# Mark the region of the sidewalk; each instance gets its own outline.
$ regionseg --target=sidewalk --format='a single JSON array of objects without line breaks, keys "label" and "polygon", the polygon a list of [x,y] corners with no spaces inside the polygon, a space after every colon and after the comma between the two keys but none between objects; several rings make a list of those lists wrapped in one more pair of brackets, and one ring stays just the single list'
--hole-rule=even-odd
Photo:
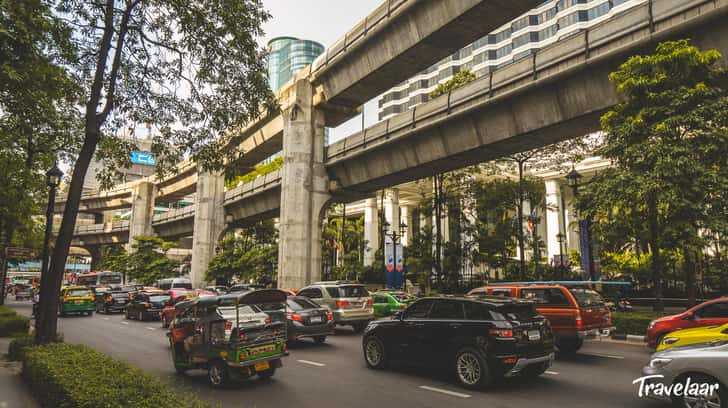
[{"label": "sidewalk", "polygon": [[18,362],[13,362],[7,361],[7,350],[12,338],[0,338],[0,408],[35,408],[40,406],[33,397],[30,390],[23,381],[21,377],[21,364]]}]

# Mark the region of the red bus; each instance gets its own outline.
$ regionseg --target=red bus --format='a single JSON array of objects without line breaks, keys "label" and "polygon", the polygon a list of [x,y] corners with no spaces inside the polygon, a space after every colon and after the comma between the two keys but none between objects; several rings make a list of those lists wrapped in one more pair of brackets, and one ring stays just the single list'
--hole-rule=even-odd
[{"label": "red bus", "polygon": [[105,286],[114,284],[123,285],[123,276],[120,272],[104,271],[98,271],[89,273],[77,275],[76,282],[77,285],[92,287]]}]

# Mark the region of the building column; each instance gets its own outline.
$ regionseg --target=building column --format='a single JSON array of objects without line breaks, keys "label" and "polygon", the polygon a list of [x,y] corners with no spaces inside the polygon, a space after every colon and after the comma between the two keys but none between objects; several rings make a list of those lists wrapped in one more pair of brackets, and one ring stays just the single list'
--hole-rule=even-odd
[{"label": "building column", "polygon": [[134,237],[139,236],[153,236],[152,220],[153,216],[155,200],[157,193],[157,186],[151,182],[144,181],[137,184],[132,191],[132,204],[129,228],[129,241],[127,248],[127,252],[133,252]]},{"label": "building column", "polygon": [[561,227],[562,223],[562,210],[561,201],[562,201],[560,185],[557,180],[545,180],[545,187],[546,223],[546,232],[545,236],[548,255],[548,263],[561,253],[566,253],[565,248],[560,248],[561,244],[558,242],[557,235],[563,232]]},{"label": "building column", "polygon": [[370,266],[376,262],[375,254],[379,247],[379,217],[376,197],[366,199],[364,218],[364,240],[367,242],[364,254],[364,266]]},{"label": "building column", "polygon": [[89,252],[91,259],[90,267],[90,271],[96,271],[100,270],[101,264],[103,261],[102,247],[98,246],[90,246],[84,248]]},{"label": "building column", "polygon": [[[400,215],[399,198],[398,189],[395,188],[385,191],[384,209],[385,219],[389,224],[389,231],[396,231],[399,235]],[[385,236],[384,243],[391,243],[391,237]]]},{"label": "building column", "polygon": [[300,288],[321,278],[321,228],[323,211],[330,199],[328,176],[324,166],[324,113],[312,107],[312,97],[313,89],[311,83],[305,80],[299,80],[295,85],[295,101],[283,113],[283,166],[281,170],[281,194],[278,271],[278,287],[291,288]]},{"label": "building column", "polygon": [[195,199],[195,212],[192,245],[192,256],[190,268],[190,277],[193,287],[201,288],[205,280],[205,275],[210,261],[215,255],[215,249],[225,228],[224,199],[225,195],[224,186],[224,177],[222,173],[199,172],[198,176]]}]

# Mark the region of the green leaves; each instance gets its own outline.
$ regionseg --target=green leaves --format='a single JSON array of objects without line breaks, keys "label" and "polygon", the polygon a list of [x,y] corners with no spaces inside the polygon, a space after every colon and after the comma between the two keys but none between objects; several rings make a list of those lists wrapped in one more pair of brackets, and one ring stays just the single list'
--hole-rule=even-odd
[{"label": "green leaves", "polygon": [[176,243],[165,241],[161,238],[136,236],[132,245],[134,252],[128,253],[121,247],[111,247],[105,255],[103,265],[104,269],[125,273],[127,281],[135,281],[150,286],[160,279],[178,276],[180,275],[180,263],[167,257],[166,253],[172,248],[178,247]]},{"label": "green leaves", "polygon": [[277,270],[278,248],[277,242],[278,232],[276,227],[272,220],[266,220],[257,223],[250,227],[242,229],[239,233],[226,235],[219,243],[220,252],[210,260],[205,279],[211,281],[222,280],[229,283],[234,277],[246,282],[252,279],[269,281],[275,279],[275,274]]}]

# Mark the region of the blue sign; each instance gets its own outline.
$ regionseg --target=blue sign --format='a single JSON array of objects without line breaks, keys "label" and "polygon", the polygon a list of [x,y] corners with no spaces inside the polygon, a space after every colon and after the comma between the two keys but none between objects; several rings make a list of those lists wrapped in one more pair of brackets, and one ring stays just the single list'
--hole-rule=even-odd
[{"label": "blue sign", "polygon": [[151,153],[145,152],[133,151],[131,154],[131,163],[135,164],[148,165],[155,165],[156,163],[154,155]]}]

